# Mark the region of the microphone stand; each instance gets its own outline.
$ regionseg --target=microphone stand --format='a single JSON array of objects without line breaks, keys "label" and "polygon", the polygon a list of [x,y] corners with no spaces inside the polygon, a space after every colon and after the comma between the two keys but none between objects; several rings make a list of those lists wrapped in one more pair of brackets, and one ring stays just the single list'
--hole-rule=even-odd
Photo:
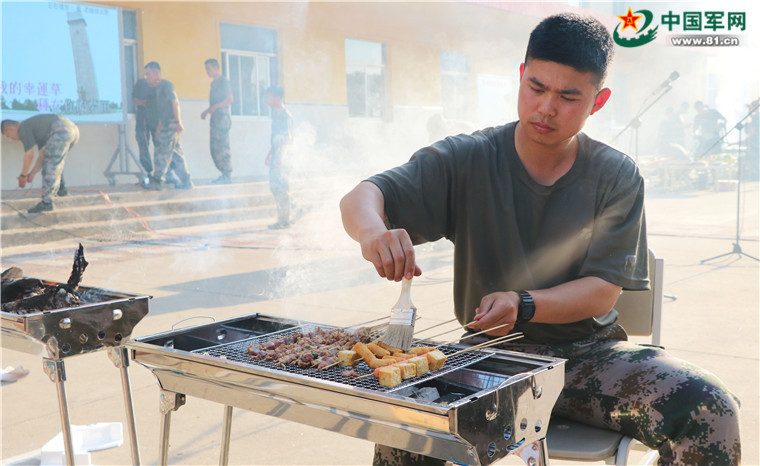
[{"label": "microphone stand", "polygon": [[759,259],[744,252],[741,247],[740,242],[740,221],[741,205],[742,169],[742,132],[743,126],[742,122],[759,109],[760,103],[755,103],[754,107],[735,125],[720,138],[709,148],[702,155],[707,154],[715,145],[724,140],[733,129],[737,129],[739,134],[739,148],[737,154],[737,175],[738,179],[737,188],[737,204],[736,227],[736,236],[732,251],[712,257],[707,259],[701,260],[701,264],[723,257],[735,254],[743,255],[756,261],[760,261]]},{"label": "microphone stand", "polygon": [[633,128],[633,132],[631,137],[634,142],[634,160],[638,163],[638,151],[639,149],[638,144],[639,138],[638,131],[641,124],[641,117],[656,103],[666,94],[672,89],[672,85],[667,84],[656,98],[647,106],[642,108],[626,126],[611,140],[610,144],[614,143],[615,140],[630,128]]}]

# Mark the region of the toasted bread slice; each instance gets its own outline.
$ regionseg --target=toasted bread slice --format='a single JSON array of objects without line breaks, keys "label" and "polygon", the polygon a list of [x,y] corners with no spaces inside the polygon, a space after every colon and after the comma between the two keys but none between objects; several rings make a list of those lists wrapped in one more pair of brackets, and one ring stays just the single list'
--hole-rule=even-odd
[{"label": "toasted bread slice", "polygon": [[409,360],[409,363],[415,364],[416,370],[416,375],[419,376],[426,374],[429,370],[429,366],[428,362],[427,357],[423,355],[424,356],[417,356]]},{"label": "toasted bread slice", "polygon": [[387,366],[379,369],[378,374],[378,378],[380,385],[388,387],[393,387],[398,385],[402,382],[401,371],[399,367],[395,366]]},{"label": "toasted bread slice", "polygon": [[360,362],[361,358],[358,353],[352,350],[342,350],[338,352],[338,364],[342,366],[354,366]]},{"label": "toasted bread slice", "polygon": [[411,378],[416,377],[417,373],[416,372],[416,365],[412,363],[404,363],[396,365],[400,370],[401,374],[401,378],[405,380]]},{"label": "toasted bread slice", "polygon": [[425,354],[428,361],[429,369],[433,371],[437,370],[443,367],[447,358],[445,354],[439,350],[435,350]]}]

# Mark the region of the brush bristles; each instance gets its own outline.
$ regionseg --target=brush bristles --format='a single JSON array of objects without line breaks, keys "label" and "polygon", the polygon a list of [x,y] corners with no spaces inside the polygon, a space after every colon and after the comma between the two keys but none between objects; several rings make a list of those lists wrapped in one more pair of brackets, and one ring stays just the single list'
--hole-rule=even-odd
[{"label": "brush bristles", "polygon": [[416,309],[407,309],[403,310],[392,310],[391,314],[390,323],[385,334],[381,339],[382,342],[388,345],[400,348],[405,351],[409,349],[413,340],[415,317]]}]

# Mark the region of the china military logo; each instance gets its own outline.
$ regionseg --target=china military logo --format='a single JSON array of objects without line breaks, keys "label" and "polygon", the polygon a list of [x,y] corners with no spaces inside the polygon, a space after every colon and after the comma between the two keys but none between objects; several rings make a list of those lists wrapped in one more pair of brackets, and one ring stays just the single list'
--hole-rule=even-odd
[{"label": "china military logo", "polygon": [[[653,18],[653,13],[648,10],[639,10],[634,13],[629,6],[627,14],[622,16],[617,17],[623,22],[617,25],[614,31],[613,36],[615,43],[623,47],[635,47],[643,45],[653,41],[656,37],[659,26],[660,25],[650,28]],[[643,23],[640,28],[637,22],[643,18]],[[629,28],[633,30],[625,31]]]}]

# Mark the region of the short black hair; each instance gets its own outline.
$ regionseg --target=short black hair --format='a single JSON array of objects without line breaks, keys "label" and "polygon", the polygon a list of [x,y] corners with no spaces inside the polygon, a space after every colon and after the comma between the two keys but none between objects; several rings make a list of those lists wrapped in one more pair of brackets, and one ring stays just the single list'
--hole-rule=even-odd
[{"label": "short black hair", "polygon": [[4,134],[4,131],[7,126],[18,126],[19,122],[14,120],[8,119],[5,120],[2,120],[1,124],[0,122],[0,133]]},{"label": "short black hair", "polygon": [[597,85],[603,83],[607,75],[607,69],[614,55],[614,44],[608,31],[602,23],[592,17],[571,13],[562,13],[545,18],[540,22],[532,32],[530,36],[525,58],[526,65],[533,59],[549,61],[569,66],[581,72],[592,72],[597,78]]},{"label": "short black hair", "polygon": [[152,61],[151,61],[144,66],[144,69],[152,69],[156,70],[161,71],[161,68],[158,62]]},{"label": "short black hair", "polygon": [[266,89],[266,93],[275,96],[282,98],[284,97],[284,91],[282,87],[276,86],[270,86],[270,87]]},{"label": "short black hair", "polygon": [[209,58],[211,59],[207,59],[204,63],[204,65],[212,65],[218,68],[220,67],[220,65],[217,59],[213,58]]}]

